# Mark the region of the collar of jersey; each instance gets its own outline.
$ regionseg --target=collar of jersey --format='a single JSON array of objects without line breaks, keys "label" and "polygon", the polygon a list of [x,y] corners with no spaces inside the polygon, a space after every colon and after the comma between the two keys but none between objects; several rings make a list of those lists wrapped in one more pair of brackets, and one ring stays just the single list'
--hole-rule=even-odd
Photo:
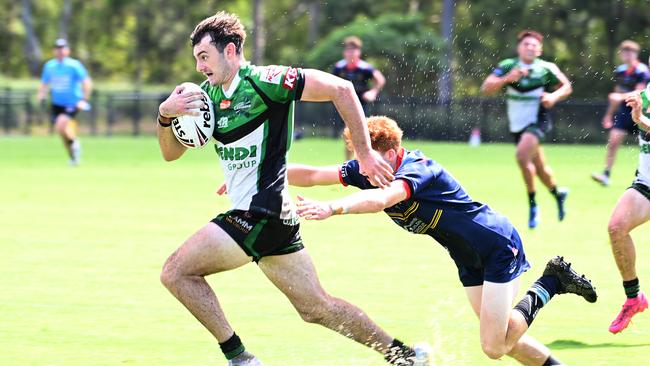
[{"label": "collar of jersey", "polygon": [[405,154],[405,149],[402,147],[401,147],[397,154],[396,165],[396,166],[393,173],[396,173],[402,164],[403,159]]},{"label": "collar of jersey", "polygon": [[242,65],[238,71],[233,79],[233,80],[228,89],[229,90],[224,90],[222,85],[222,91],[225,97],[225,98],[230,99],[233,95],[237,88],[241,80],[241,78],[239,74],[241,69],[247,65]]}]

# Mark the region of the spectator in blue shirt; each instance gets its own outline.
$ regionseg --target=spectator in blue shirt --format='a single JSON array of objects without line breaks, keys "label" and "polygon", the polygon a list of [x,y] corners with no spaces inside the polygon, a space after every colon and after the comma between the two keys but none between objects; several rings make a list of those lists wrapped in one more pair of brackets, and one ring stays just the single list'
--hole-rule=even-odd
[{"label": "spectator in blue shirt", "polygon": [[87,110],[91,107],[88,102],[92,88],[92,83],[87,71],[80,61],[69,57],[70,51],[66,39],[57,39],[54,46],[54,52],[55,58],[46,62],[43,68],[38,96],[39,102],[44,100],[49,89],[51,100],[51,120],[62,139],[70,158],[70,165],[78,166],[81,152],[81,146],[76,135],[76,125],[73,119],[79,110]]}]

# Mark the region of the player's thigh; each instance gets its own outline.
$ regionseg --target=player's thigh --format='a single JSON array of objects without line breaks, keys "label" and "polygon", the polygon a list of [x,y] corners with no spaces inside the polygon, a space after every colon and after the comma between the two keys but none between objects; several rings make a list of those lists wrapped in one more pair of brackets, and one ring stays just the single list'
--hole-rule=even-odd
[{"label": "player's thigh", "polygon": [[468,299],[473,310],[478,317],[480,317],[481,306],[482,302],[482,286],[470,286],[464,287]]},{"label": "player's thigh", "polygon": [[481,300],[480,317],[480,334],[482,343],[488,342],[501,341],[506,339],[510,317],[514,300],[519,288],[520,278],[518,277],[507,283],[497,283],[485,281],[483,285]]},{"label": "player's thigh", "polygon": [[165,264],[164,272],[172,272],[183,275],[199,275],[203,276],[236,268],[251,262],[252,258],[248,256],[234,240],[222,228],[211,222],[200,229],[189,238],[170,256]]},{"label": "player's thigh", "polygon": [[609,226],[609,232],[628,232],[640,225],[650,220],[650,200],[634,188],[628,188],[623,194],[617,203],[610,219]]},{"label": "player's thigh", "polygon": [[521,138],[517,145],[517,158],[523,158],[532,159],[538,151],[539,143],[539,138],[535,134],[528,132],[524,132],[521,136]]},{"label": "player's thigh", "polygon": [[317,273],[311,258],[305,249],[288,254],[263,257],[258,263],[259,267],[274,285],[283,292],[297,309],[303,309],[316,302],[324,301],[328,296],[322,287],[318,278]]},{"label": "player's thigh", "polygon": [[59,113],[55,118],[54,124],[57,131],[63,132],[64,131],[68,128],[68,125],[71,119],[68,115],[64,113]]}]

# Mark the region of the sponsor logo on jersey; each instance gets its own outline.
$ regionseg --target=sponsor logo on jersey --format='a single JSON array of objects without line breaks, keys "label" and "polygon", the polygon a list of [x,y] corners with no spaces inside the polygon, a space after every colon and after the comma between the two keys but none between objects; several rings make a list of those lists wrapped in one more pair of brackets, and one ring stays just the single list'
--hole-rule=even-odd
[{"label": "sponsor logo on jersey", "polygon": [[298,70],[295,68],[291,67],[287,69],[287,71],[285,75],[284,82],[282,83],[282,87],[289,90],[293,90],[295,87],[298,74]]},{"label": "sponsor logo on jersey", "polygon": [[253,158],[257,157],[257,146],[252,144],[249,148],[243,147],[217,147],[217,152],[222,160],[240,161],[249,158]]},{"label": "sponsor logo on jersey", "polygon": [[272,67],[268,67],[264,68],[261,74],[261,81],[268,83],[275,84],[280,84],[280,83],[282,79],[282,68],[277,66],[270,66]]},{"label": "sponsor logo on jersey", "polygon": [[220,103],[220,109],[224,110],[229,108],[231,104],[231,101],[229,100],[222,100]]},{"label": "sponsor logo on jersey", "polygon": [[252,105],[250,100],[247,100],[239,102],[233,106],[233,110],[238,111],[246,109],[249,109]]},{"label": "sponsor logo on jersey", "polygon": [[221,117],[217,122],[217,128],[227,128],[229,124],[228,123],[228,117]]},{"label": "sponsor logo on jersey", "polygon": [[643,154],[650,154],[650,145],[649,143],[645,143],[642,142],[641,146],[640,144],[640,152]]}]

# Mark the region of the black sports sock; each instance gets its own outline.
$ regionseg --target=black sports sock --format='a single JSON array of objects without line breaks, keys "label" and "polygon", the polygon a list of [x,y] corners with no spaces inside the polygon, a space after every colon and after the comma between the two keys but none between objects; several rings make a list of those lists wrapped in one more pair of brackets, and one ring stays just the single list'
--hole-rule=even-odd
[{"label": "black sports sock", "polygon": [[610,169],[605,169],[603,173],[605,176],[609,178],[611,173]]},{"label": "black sports sock", "polygon": [[557,198],[558,193],[557,188],[556,186],[554,187],[549,190],[552,195]]},{"label": "black sports sock", "polygon": [[388,351],[385,356],[385,360],[389,363],[393,365],[411,365],[415,356],[415,352],[412,348],[405,345],[400,341],[398,339],[394,339],[390,345]]},{"label": "black sports sock", "polygon": [[228,360],[232,359],[236,357],[245,351],[245,348],[239,337],[234,332],[233,335],[226,341],[222,343],[219,343],[221,349],[225,356]]},{"label": "black sports sock", "polygon": [[520,312],[524,317],[529,327],[530,326],[540,310],[557,292],[560,286],[559,280],[554,276],[545,275],[541,277],[533,284],[524,297],[515,307],[514,309]]},{"label": "black sports sock", "polygon": [[537,192],[528,192],[529,205],[530,207],[534,207],[537,206],[535,197],[536,193]]},{"label": "black sports sock", "polygon": [[627,298],[633,298],[637,297],[640,291],[639,279],[635,277],[635,279],[628,281],[623,281],[623,285]]},{"label": "black sports sock", "polygon": [[558,365],[562,365],[562,364],[559,360],[555,359],[552,355],[549,355],[549,356],[545,362],[542,366],[549,366]]}]

